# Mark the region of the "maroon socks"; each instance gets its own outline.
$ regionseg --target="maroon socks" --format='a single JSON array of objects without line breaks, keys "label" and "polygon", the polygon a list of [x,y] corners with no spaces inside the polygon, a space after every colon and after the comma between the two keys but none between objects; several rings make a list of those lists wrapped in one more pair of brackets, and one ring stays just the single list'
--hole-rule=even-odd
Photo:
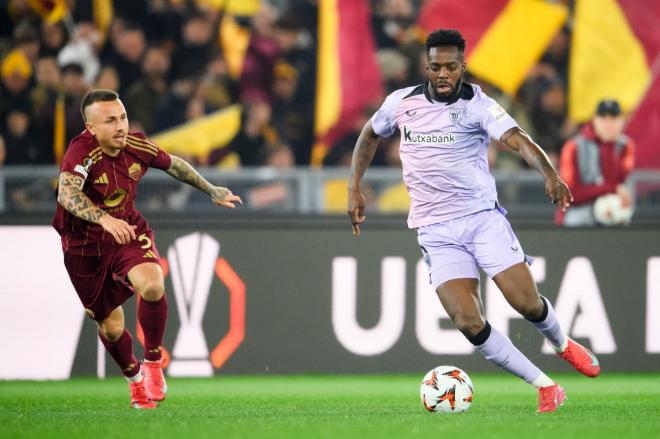
[{"label": "maroon socks", "polygon": [[164,294],[162,298],[156,301],[147,301],[141,298],[138,308],[138,320],[143,331],[144,335],[144,358],[148,361],[159,361],[162,356],[162,348],[163,338],[167,317],[167,300]]},{"label": "maroon socks", "polygon": [[121,369],[124,376],[128,378],[136,376],[140,370],[140,364],[133,354],[133,344],[131,335],[125,328],[122,334],[115,342],[112,342],[107,339],[99,332],[99,336],[107,351]]}]

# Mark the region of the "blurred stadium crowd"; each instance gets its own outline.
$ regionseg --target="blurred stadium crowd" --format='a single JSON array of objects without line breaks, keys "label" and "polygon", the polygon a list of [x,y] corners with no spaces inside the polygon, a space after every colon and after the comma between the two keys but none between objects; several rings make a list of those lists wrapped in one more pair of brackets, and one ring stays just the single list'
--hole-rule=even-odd
[{"label": "blurred stadium crowd", "polygon": [[[308,165],[314,139],[314,106],[316,79],[317,0],[240,1],[249,14],[229,18],[222,1],[141,0],[113,0],[108,10],[103,10],[103,1],[69,1],[70,15],[53,23],[28,0],[0,0],[0,47],[1,71],[0,94],[0,165],[45,164],[57,162],[68,140],[84,129],[78,108],[83,95],[91,88],[107,88],[119,91],[127,108],[132,130],[153,135],[236,103],[242,104],[240,130],[227,146],[195,159],[202,166],[272,166],[285,167]],[[579,128],[568,119],[566,91],[571,20],[556,36],[513,98],[495,87],[468,75],[468,80],[479,84],[486,92],[497,99],[549,154],[556,164],[562,144]],[[372,26],[384,86],[383,97],[395,89],[425,81],[424,32],[417,25],[422,0],[371,0]],[[347,166],[360,128],[379,103],[375,104],[351,124],[355,129],[335,143],[325,158],[324,165]],[[374,166],[400,166],[397,135],[378,150]],[[506,170],[523,166],[520,159],[495,143],[490,157],[492,166]],[[247,45],[240,70],[233,67],[236,50],[242,45]]]}]

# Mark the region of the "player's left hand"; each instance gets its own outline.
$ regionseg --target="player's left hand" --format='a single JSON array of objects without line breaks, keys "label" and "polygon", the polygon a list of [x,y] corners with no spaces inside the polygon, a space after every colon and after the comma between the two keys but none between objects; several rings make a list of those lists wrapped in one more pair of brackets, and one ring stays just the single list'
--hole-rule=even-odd
[{"label": "player's left hand", "polygon": [[556,173],[554,176],[547,178],[545,182],[545,190],[547,195],[551,200],[553,204],[557,204],[564,212],[568,208],[573,201],[573,197],[570,190],[567,185]]},{"label": "player's left hand", "polygon": [[366,221],[366,216],[364,215],[365,205],[366,201],[364,195],[358,190],[349,190],[349,207],[348,214],[351,220],[352,226],[352,231],[353,235],[358,236],[360,235],[360,230],[359,225]]},{"label": "player's left hand", "polygon": [[239,202],[237,203],[243,204],[241,198],[238,196],[233,194],[228,188],[220,187],[215,186],[211,195],[212,201],[217,205],[229,208],[234,208],[236,207],[234,203]]}]

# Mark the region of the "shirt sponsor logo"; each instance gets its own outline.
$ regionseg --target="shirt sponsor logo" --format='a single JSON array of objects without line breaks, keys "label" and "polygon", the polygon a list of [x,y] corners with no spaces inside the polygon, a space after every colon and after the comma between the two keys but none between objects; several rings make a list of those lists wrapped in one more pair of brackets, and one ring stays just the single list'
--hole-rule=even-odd
[{"label": "shirt sponsor logo", "polygon": [[404,142],[411,144],[452,144],[456,143],[456,138],[454,133],[439,132],[435,133],[424,134],[415,132],[408,128],[409,127],[404,126]]},{"label": "shirt sponsor logo", "polygon": [[123,201],[127,194],[127,191],[121,188],[117,188],[111,195],[104,200],[104,205],[110,208],[117,207]]}]

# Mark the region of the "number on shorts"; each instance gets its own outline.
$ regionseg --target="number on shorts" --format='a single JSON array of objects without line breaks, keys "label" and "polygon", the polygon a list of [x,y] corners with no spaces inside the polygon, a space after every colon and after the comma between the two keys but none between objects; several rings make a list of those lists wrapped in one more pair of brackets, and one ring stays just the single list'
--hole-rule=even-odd
[{"label": "number on shorts", "polygon": [[152,246],[152,242],[150,238],[145,234],[140,234],[142,235],[139,235],[138,240],[141,242],[145,241],[144,242],[146,243],[141,246],[141,249],[147,249],[151,247]]}]

